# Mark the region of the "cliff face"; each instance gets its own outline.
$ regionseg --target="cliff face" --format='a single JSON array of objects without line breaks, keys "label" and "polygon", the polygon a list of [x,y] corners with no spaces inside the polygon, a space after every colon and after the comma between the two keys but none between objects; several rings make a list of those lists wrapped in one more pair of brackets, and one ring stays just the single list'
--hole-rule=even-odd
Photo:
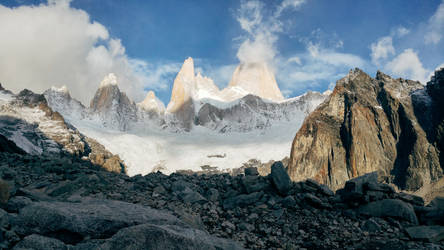
[{"label": "cliff face", "polygon": [[277,84],[273,73],[268,67],[266,63],[241,63],[236,69],[229,84],[228,89],[236,88],[240,88],[249,93],[269,100],[276,101],[280,101],[285,100]]},{"label": "cliff face", "polygon": [[[312,178],[335,189],[341,186],[349,179],[377,170],[387,181],[392,182],[400,188],[414,191],[427,184],[436,182],[444,174],[440,162],[440,140],[436,128],[436,124],[442,124],[442,118],[436,117],[431,110],[438,103],[427,93],[436,91],[429,87],[425,88],[418,82],[401,79],[393,79],[378,71],[376,78],[372,78],[359,69],[355,69],[344,78],[339,80],[331,96],[307,117],[294,139],[288,171],[293,180]],[[428,121],[438,120],[432,124]]]},{"label": "cliff face", "polygon": [[90,110],[100,116],[106,126],[114,127],[123,130],[127,130],[129,127],[131,122],[137,121],[137,106],[127,97],[125,93],[121,92],[117,84],[116,78],[114,74],[110,74],[105,77],[91,102],[90,106]]}]

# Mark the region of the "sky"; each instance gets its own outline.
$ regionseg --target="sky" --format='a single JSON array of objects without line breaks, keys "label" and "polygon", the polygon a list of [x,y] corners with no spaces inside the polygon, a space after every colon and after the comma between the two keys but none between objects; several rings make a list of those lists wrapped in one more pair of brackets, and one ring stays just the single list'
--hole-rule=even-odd
[{"label": "sky", "polygon": [[196,70],[209,77],[222,89],[227,85],[235,68],[239,63],[266,62],[273,70],[280,88],[286,97],[297,96],[309,90],[322,91],[333,88],[336,81],[347,74],[350,69],[358,67],[373,76],[378,69],[392,76],[418,80],[425,84],[435,69],[444,65],[444,0],[385,0],[363,1],[339,0],[335,1],[313,0],[195,0],[191,1],[171,0],[153,1],[133,0],[0,0],[0,82],[7,88],[17,92],[26,87],[39,93],[51,87],[66,85],[74,97],[88,104],[105,75],[112,72],[116,74],[121,88],[136,102],[142,101],[148,90],[154,90],[164,103],[169,103],[174,78],[186,57],[193,57]]}]

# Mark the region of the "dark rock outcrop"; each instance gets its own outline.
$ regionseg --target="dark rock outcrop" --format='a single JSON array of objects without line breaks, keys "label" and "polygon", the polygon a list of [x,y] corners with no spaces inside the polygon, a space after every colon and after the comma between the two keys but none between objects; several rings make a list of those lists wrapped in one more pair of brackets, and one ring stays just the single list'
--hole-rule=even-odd
[{"label": "dark rock outcrop", "polygon": [[[432,112],[433,107],[437,107],[442,100],[442,76],[444,69],[438,72],[426,88],[418,82],[401,79],[393,79],[381,72],[377,73],[376,78],[372,78],[359,69],[351,70],[346,77],[338,81],[334,90],[330,97],[308,116],[293,141],[290,163],[288,169],[291,178],[295,181],[311,178],[327,185],[333,189],[338,189],[348,180],[376,170],[384,180],[393,183],[401,189],[415,191],[425,186],[438,182],[443,175],[442,159],[439,126],[443,121],[442,111]],[[434,121],[433,125],[427,127],[428,121]]]},{"label": "dark rock outcrop", "polygon": [[0,152],[15,153],[20,154],[24,154],[27,153],[20,148],[13,142],[9,140],[4,136],[0,134]]}]

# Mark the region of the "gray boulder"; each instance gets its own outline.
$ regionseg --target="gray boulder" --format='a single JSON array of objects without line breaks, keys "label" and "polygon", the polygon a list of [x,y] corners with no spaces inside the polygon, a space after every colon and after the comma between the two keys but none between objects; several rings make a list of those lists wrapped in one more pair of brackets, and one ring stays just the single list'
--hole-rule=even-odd
[{"label": "gray boulder", "polygon": [[91,238],[105,238],[112,235],[122,228],[134,225],[149,223],[156,224],[185,225],[184,223],[175,217],[167,213],[139,205],[124,202],[108,200],[87,200],[79,203],[57,202],[36,202],[20,210],[18,216],[15,221],[17,232],[22,235],[29,235],[35,233],[46,235],[50,235],[67,243],[73,243],[80,242],[83,238],[87,236]]},{"label": "gray boulder", "polygon": [[173,249],[183,249],[196,250],[200,249],[204,250],[211,249],[232,249],[234,250],[243,248],[233,241],[222,239],[211,236],[207,233],[199,230],[172,225],[162,225],[144,224],[126,228],[121,230],[99,247],[99,249],[107,250],[108,249],[160,249],[164,250]]},{"label": "gray boulder", "polygon": [[271,181],[276,188],[279,193],[286,196],[291,188],[292,183],[289,176],[282,163],[282,162],[279,161],[272,164],[271,168],[271,172],[269,176],[270,176]]},{"label": "gray boulder", "polygon": [[377,184],[378,182],[378,177],[377,172],[372,172],[347,181],[344,188],[346,192],[352,192],[363,193],[364,189],[364,184],[368,183],[372,183]]},{"label": "gray boulder", "polygon": [[375,201],[362,206],[357,209],[360,214],[377,217],[390,217],[403,220],[408,221],[414,224],[418,224],[418,220],[414,211],[412,205],[396,199],[384,199],[386,200]]},{"label": "gray boulder", "polygon": [[260,191],[264,190],[267,186],[267,183],[263,181],[262,181],[261,177],[257,176],[247,175],[241,179],[242,184],[246,192],[247,193],[251,193]]},{"label": "gray boulder", "polygon": [[432,242],[440,242],[438,241],[444,240],[444,227],[442,226],[415,226],[417,227],[412,227],[406,228],[407,233],[411,239],[416,240],[422,240]]},{"label": "gray boulder", "polygon": [[246,167],[244,171],[246,176],[258,176],[259,174],[258,169],[255,167],[248,167],[247,169]]},{"label": "gray boulder", "polygon": [[13,249],[14,250],[27,250],[31,249],[38,250],[59,250],[68,249],[66,245],[61,241],[53,238],[50,238],[35,234],[34,234],[27,236],[22,240],[15,245]]},{"label": "gray boulder", "polygon": [[249,205],[251,205],[255,203],[263,196],[263,192],[254,192],[256,193],[247,194],[243,194],[233,197],[226,199],[223,203],[224,210],[225,209],[232,209],[236,207],[245,207]]}]

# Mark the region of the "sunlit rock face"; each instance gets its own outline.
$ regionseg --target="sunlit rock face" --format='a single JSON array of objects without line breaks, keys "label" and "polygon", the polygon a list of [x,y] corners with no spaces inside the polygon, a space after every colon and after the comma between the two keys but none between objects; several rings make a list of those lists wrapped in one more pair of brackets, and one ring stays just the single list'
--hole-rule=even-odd
[{"label": "sunlit rock face", "polygon": [[424,88],[419,82],[401,79],[394,79],[380,72],[377,73],[376,78],[372,78],[359,69],[355,69],[342,79],[338,81],[331,96],[306,118],[301,128],[294,138],[288,171],[292,179],[296,181],[308,178],[312,178],[335,189],[342,186],[349,179],[377,170],[387,181],[392,182],[402,189],[417,190],[426,185],[435,183],[443,176],[443,170],[440,164],[440,150],[439,145],[430,140],[430,133],[433,129],[423,125],[425,120],[433,120],[435,116],[430,111],[435,102],[426,91],[431,87]]},{"label": "sunlit rock face", "polygon": [[246,93],[258,96],[262,98],[267,99],[273,101],[282,101],[284,98],[278,86],[273,73],[269,68],[266,63],[241,63],[234,72],[231,80],[228,87],[223,91],[223,95],[226,100],[234,99],[239,98],[234,93],[238,92],[242,93],[243,90]]}]

